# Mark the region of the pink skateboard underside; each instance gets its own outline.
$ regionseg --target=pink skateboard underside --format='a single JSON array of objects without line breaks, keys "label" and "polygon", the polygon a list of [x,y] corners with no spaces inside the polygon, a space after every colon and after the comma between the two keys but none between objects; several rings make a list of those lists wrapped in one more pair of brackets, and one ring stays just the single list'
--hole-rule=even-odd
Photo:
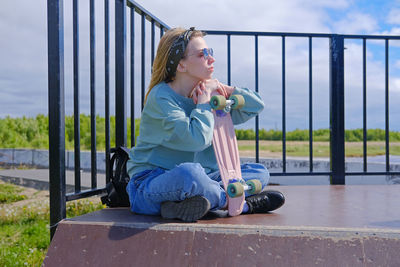
[{"label": "pink skateboard underside", "polygon": [[[225,116],[218,116],[216,111],[213,111],[214,116],[214,120],[213,145],[216,158],[220,171],[222,181],[226,191],[230,179],[242,180],[240,164],[240,160],[235,132],[230,113],[224,113]],[[245,198],[244,193],[241,197],[231,198],[227,195],[228,203],[228,212],[230,216],[235,216],[241,214],[243,207]],[[222,110],[217,112],[221,114]]]}]

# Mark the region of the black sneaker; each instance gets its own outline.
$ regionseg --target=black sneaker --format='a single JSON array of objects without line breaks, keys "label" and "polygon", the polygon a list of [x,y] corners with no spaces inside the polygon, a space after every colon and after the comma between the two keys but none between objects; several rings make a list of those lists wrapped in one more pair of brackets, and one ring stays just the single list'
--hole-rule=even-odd
[{"label": "black sneaker", "polygon": [[266,213],[277,209],[283,205],[285,201],[285,199],[282,193],[278,191],[272,190],[268,190],[262,192],[258,194],[247,197],[246,198],[246,202],[249,207],[249,211],[246,213]]},{"label": "black sneaker", "polygon": [[201,196],[196,196],[184,200],[179,202],[169,201],[161,203],[161,216],[166,219],[179,219],[186,222],[192,222],[196,221],[201,218],[209,211],[210,207],[210,203],[205,197]]}]

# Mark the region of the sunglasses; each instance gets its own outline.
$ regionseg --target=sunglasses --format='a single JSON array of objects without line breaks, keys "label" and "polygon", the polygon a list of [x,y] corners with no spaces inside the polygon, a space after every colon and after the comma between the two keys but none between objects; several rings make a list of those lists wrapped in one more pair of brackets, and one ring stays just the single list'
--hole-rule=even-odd
[{"label": "sunglasses", "polygon": [[[214,54],[213,53],[213,49],[211,48],[203,48],[201,51],[202,55],[203,53],[203,57],[206,61],[211,55],[212,58]],[[198,52],[194,53],[186,56],[198,55]]]}]

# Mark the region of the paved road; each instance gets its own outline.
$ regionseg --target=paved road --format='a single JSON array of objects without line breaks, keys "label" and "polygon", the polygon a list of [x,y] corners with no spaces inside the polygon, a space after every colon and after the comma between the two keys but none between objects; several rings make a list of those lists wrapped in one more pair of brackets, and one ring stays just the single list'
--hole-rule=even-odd
[{"label": "paved road", "polygon": [[[22,170],[18,169],[6,169],[4,170],[0,170],[0,178],[1,180],[39,189],[46,190],[49,188],[49,169],[26,169]],[[82,189],[87,189],[91,187],[91,174],[88,172],[82,172],[81,177],[81,181]],[[74,184],[74,171],[66,170],[66,176],[67,192],[72,192]],[[105,173],[97,173],[97,187],[101,188],[105,186]]]}]

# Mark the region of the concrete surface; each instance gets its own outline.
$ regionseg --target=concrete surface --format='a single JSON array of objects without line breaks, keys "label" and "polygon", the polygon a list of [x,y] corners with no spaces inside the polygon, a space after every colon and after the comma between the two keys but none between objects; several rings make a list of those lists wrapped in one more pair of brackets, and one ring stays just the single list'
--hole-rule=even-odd
[{"label": "concrete surface", "polygon": [[157,216],[136,215],[124,208],[107,209],[62,221],[58,227],[44,262],[44,266],[109,266],[113,265],[128,266],[312,266],[400,266],[400,258],[398,254],[400,247],[400,211],[398,200],[400,185],[387,185],[373,186],[278,186],[273,188],[283,192],[287,200],[283,207],[269,214],[242,215],[235,217],[223,217],[211,214],[196,223],[184,223],[172,220],[164,220]]}]

